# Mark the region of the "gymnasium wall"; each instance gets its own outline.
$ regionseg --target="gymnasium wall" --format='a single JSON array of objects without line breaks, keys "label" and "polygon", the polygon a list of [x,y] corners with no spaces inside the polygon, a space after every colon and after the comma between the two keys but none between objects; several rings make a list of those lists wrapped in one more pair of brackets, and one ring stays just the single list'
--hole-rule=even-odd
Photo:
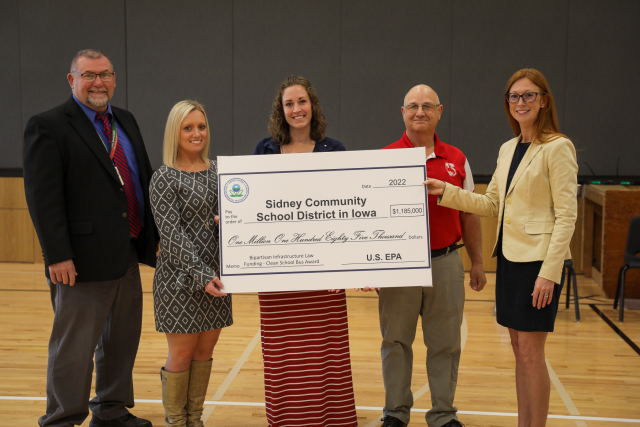
[{"label": "gymnasium wall", "polygon": [[257,141],[266,136],[271,103],[281,81],[291,73],[308,77],[316,88],[329,125],[328,134],[352,150],[375,149],[399,139],[404,128],[400,111],[404,95],[414,84],[427,83],[438,92],[445,112],[437,130],[440,138],[459,147],[467,154],[475,175],[491,175],[500,145],[512,136],[503,109],[504,84],[513,72],[524,67],[538,68],[546,74],[556,99],[562,131],[571,137],[579,151],[580,175],[590,174],[586,162],[599,174],[614,174],[618,162],[620,175],[640,175],[637,160],[640,156],[640,144],[635,142],[636,114],[630,106],[640,97],[640,48],[640,2],[633,0],[539,0],[535,2],[515,2],[511,0],[401,0],[331,0],[294,2],[279,0],[181,0],[115,0],[106,4],[74,0],[0,0],[0,173],[20,175],[22,132],[29,117],[63,102],[71,94],[66,78],[72,56],[80,49],[91,47],[107,52],[117,72],[117,86],[112,104],[132,110],[139,123],[154,167],[161,165],[161,147],[165,121],[171,106],[181,99],[194,98],[205,104],[213,131],[212,155],[251,155]]}]

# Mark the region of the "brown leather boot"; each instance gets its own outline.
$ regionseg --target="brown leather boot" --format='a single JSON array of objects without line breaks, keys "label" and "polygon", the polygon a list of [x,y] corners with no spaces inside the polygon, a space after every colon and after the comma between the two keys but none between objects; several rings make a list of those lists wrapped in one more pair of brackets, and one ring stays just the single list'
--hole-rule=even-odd
[{"label": "brown leather boot", "polygon": [[166,372],[163,367],[160,372],[162,384],[162,398],[165,411],[165,417],[166,427],[186,427],[187,423],[186,412],[186,408],[189,384],[190,370],[178,373]]},{"label": "brown leather boot", "polygon": [[203,427],[204,425],[201,419],[202,414],[212,367],[212,359],[208,361],[192,361],[190,368],[190,376],[188,394],[188,398],[186,406],[187,418],[187,427]]}]

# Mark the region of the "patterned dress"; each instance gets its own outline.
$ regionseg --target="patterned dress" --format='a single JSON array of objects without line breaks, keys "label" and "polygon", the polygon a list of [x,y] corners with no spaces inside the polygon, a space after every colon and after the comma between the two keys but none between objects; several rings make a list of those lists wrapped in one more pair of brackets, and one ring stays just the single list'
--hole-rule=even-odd
[{"label": "patterned dress", "polygon": [[204,291],[206,284],[219,274],[219,250],[218,231],[214,219],[218,209],[218,195],[217,168],[215,162],[211,161],[211,165],[207,170],[196,172],[186,172],[165,166],[160,167],[153,175],[150,187],[150,199],[153,215],[160,234],[161,251],[158,257],[153,286],[156,331],[168,333],[197,333],[229,326],[233,323],[231,296],[215,297]]}]

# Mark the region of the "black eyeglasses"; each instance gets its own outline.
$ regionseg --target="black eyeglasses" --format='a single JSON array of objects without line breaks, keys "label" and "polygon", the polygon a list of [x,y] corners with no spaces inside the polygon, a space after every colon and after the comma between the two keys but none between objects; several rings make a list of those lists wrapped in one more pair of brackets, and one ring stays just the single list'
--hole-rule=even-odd
[{"label": "black eyeglasses", "polygon": [[521,95],[514,93],[508,93],[504,95],[508,103],[518,103],[521,97],[525,103],[533,103],[537,99],[537,95],[546,95],[546,92],[528,92]]},{"label": "black eyeglasses", "polygon": [[97,74],[88,72],[84,73],[81,73],[74,71],[71,72],[73,73],[81,76],[83,80],[87,82],[94,82],[99,75],[100,79],[104,82],[109,81],[111,81],[115,73],[106,72]]}]

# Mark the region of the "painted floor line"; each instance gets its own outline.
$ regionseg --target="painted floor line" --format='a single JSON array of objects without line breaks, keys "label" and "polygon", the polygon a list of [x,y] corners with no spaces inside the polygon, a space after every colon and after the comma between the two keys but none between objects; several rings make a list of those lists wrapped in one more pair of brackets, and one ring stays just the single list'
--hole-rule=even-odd
[{"label": "painted floor line", "polygon": [[12,396],[0,396],[0,400],[8,400],[29,401],[45,401],[48,399],[45,397],[32,397]]},{"label": "painted floor line", "polygon": [[413,398],[414,402],[421,397],[428,391],[430,390],[428,381],[427,383],[418,390],[413,394]]},{"label": "painted floor line", "polygon": [[244,364],[260,340],[260,330],[258,330],[234,366],[216,392],[212,398],[212,402],[210,403],[205,402],[205,407],[201,419],[203,424],[207,422],[212,413],[215,408],[215,402],[220,400],[233,381]]},{"label": "painted floor line", "polygon": [[597,308],[595,304],[589,304],[589,305],[607,325],[629,345],[639,356],[640,354],[640,347],[633,342],[626,334],[615,325],[607,315]]},{"label": "painted floor line", "polygon": [[461,351],[463,351],[465,347],[467,341],[468,335],[468,324],[466,316],[466,315],[463,311],[463,316],[461,328]]},{"label": "painted floor line", "polygon": [[[550,414],[547,418],[554,419],[560,419],[588,421],[609,422],[634,423],[640,424],[640,419],[612,418],[569,415],[556,415]],[[265,403],[253,402],[208,401],[204,401],[206,405],[233,406],[265,407]],[[517,417],[518,413],[496,412],[472,411],[458,411],[457,413],[463,415],[497,416],[508,417]],[[19,401],[46,401],[46,397],[1,396],[0,400]],[[162,404],[162,400],[156,399],[135,399],[135,403],[151,403]],[[355,406],[357,410],[378,411],[382,412],[382,407]],[[430,409],[412,408],[411,412],[426,413]]]},{"label": "painted floor line", "polygon": [[[572,400],[552,367],[547,359],[545,358],[546,363],[550,379],[557,391],[566,407],[571,415],[580,415],[579,411]],[[582,420],[575,420],[577,427],[587,427],[586,423]]]}]

